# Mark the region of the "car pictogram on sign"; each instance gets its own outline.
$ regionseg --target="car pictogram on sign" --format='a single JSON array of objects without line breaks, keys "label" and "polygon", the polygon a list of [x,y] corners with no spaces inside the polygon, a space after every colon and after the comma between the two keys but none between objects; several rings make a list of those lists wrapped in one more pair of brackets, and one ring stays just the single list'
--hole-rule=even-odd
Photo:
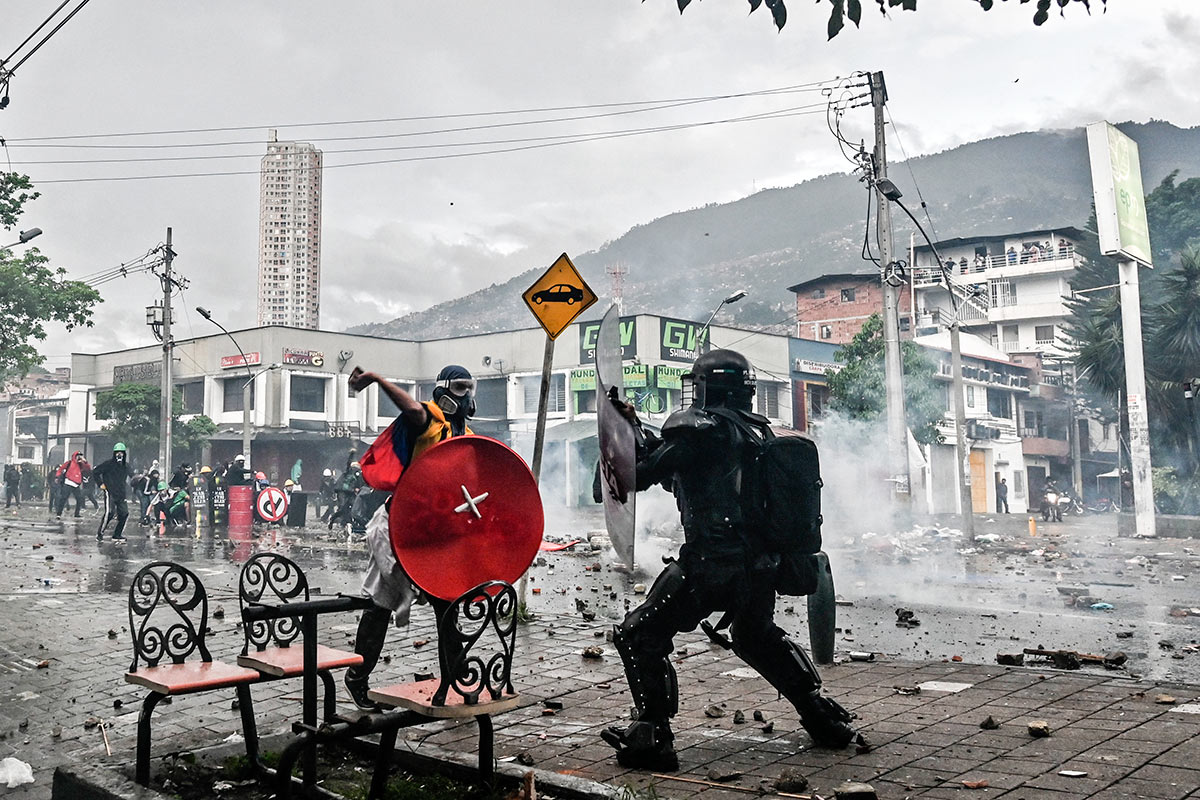
[{"label": "car pictogram on sign", "polygon": [[563,283],[561,283],[535,293],[531,297],[533,302],[540,305],[544,302],[564,302],[570,305],[583,301],[583,293],[582,288]]}]

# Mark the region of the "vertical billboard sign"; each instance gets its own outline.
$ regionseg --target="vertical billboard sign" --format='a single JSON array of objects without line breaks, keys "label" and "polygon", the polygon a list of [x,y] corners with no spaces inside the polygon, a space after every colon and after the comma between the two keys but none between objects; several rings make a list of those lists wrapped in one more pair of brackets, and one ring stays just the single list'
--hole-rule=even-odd
[{"label": "vertical billboard sign", "polygon": [[1087,135],[1100,247],[1105,255],[1116,255],[1148,267],[1152,266],[1152,259],[1137,143],[1108,122],[1104,121],[1087,125]]}]

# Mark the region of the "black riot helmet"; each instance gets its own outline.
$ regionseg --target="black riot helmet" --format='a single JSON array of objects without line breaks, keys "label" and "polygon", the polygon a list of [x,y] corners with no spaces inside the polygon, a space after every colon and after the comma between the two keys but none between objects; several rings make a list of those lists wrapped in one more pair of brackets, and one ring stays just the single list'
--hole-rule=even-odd
[{"label": "black riot helmet", "polygon": [[475,382],[467,368],[457,365],[447,365],[439,373],[436,379],[437,383],[433,391],[433,400],[447,417],[470,418],[476,411],[474,399]]},{"label": "black riot helmet", "polygon": [[730,350],[714,350],[700,356],[693,365],[690,376],[694,386],[694,404],[704,407],[720,406],[738,410],[751,411],[756,381],[750,362],[740,353]]}]

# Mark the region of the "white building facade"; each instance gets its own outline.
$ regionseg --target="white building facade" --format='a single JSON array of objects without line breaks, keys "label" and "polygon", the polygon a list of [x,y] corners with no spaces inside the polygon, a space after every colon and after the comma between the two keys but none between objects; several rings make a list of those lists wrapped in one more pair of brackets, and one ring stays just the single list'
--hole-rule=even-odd
[{"label": "white building facade", "polygon": [[919,336],[944,327],[953,312],[949,293],[942,276],[948,272],[952,290],[962,306],[959,313],[964,329],[980,336],[1004,353],[1039,353],[1061,355],[1066,352],[1062,326],[1070,311],[1064,300],[1071,295],[1070,278],[1083,260],[1076,248],[1083,234],[1078,229],[1068,227],[983,237],[949,239],[936,243],[942,264],[929,246],[914,247],[912,281],[914,325]]},{"label": "white building facade", "polygon": [[272,129],[260,173],[260,217],[258,287],[258,321],[261,326],[274,325],[313,329],[319,328],[321,249],[322,153],[311,144],[299,142],[278,142]]}]

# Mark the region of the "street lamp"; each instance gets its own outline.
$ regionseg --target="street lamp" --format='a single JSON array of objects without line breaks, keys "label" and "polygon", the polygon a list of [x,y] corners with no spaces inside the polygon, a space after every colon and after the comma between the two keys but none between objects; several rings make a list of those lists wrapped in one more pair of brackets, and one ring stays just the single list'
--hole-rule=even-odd
[{"label": "street lamp", "polygon": [[0,246],[0,249],[7,249],[19,245],[28,243],[29,241],[43,233],[42,229],[34,227],[28,230],[19,232],[19,241],[4,246]]},{"label": "street lamp", "polygon": [[725,305],[734,303],[747,296],[747,292],[743,290],[738,290],[723,299],[710,316],[701,330],[698,338],[697,349],[707,341],[707,334],[711,323],[717,314]]},{"label": "street lamp", "polygon": [[242,436],[242,452],[245,457],[245,467],[249,470],[252,462],[251,455],[251,432],[252,428],[251,415],[251,388],[254,378],[262,372],[278,367],[280,365],[273,364],[256,373],[252,372],[250,365],[238,342],[223,325],[213,318],[209,310],[197,305],[196,310],[200,315],[214,324],[233,342],[242,359],[242,363],[246,369],[248,377],[242,388],[243,413]]}]

